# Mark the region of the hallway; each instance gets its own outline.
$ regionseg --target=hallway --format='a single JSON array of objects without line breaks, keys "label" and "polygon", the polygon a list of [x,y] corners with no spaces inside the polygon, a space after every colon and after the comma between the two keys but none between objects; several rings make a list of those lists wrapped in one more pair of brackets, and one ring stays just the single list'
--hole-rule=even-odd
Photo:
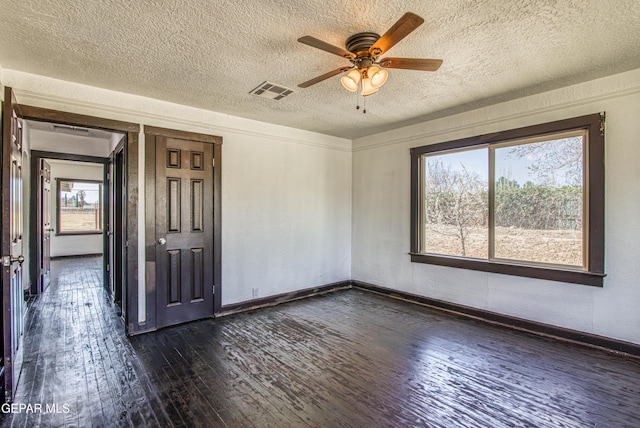
[{"label": "hallway", "polygon": [[[46,292],[32,303],[26,318],[23,368],[14,404],[41,404],[44,412],[24,413],[4,416],[3,426],[71,426],[79,427],[121,425],[148,426],[167,425],[165,420],[153,417],[162,406],[152,392],[152,388],[140,368],[133,349],[124,332],[124,325],[109,302],[102,285],[102,257],[80,257],[52,260],[52,281]],[[52,411],[44,414],[47,404]]]}]

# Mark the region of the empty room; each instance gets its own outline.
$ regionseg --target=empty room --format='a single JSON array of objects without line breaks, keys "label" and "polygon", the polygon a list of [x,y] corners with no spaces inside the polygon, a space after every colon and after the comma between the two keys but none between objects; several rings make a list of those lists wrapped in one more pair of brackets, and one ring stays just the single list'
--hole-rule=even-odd
[{"label": "empty room", "polygon": [[1,426],[369,427],[639,427],[640,418],[640,6],[636,0],[404,1],[144,1],[0,1],[0,84],[2,91],[1,237],[2,255]]}]

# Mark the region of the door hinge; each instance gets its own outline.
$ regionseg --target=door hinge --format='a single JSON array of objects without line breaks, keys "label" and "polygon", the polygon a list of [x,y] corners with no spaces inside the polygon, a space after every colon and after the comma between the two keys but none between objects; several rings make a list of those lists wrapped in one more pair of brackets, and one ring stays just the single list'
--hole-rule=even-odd
[{"label": "door hinge", "polygon": [[112,174],[108,173],[105,175],[107,176],[107,180],[110,180],[111,179],[111,175]]},{"label": "door hinge", "polygon": [[216,295],[215,294],[215,284],[212,284],[212,294]]},{"label": "door hinge", "polygon": [[215,167],[215,158],[212,158],[212,166]]},{"label": "door hinge", "polygon": [[106,271],[109,272],[110,270],[110,266],[108,263],[106,266]]}]

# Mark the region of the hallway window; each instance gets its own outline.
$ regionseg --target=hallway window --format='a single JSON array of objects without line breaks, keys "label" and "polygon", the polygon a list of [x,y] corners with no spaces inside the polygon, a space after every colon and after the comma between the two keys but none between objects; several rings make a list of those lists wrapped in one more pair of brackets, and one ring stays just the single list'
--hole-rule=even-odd
[{"label": "hallway window", "polygon": [[57,178],[56,180],[57,184],[57,228],[58,234],[95,234],[102,233],[103,214],[102,185],[102,181]]}]

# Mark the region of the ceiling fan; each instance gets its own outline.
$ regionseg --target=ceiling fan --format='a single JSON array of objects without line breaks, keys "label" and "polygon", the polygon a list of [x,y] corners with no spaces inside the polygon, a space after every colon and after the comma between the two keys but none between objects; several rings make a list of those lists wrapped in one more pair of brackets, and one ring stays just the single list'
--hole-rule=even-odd
[{"label": "ceiling fan", "polygon": [[345,44],[346,50],[310,36],[305,36],[298,39],[299,42],[345,58],[351,62],[350,66],[341,67],[298,85],[301,88],[306,88],[336,75],[349,71],[346,75],[342,76],[341,83],[348,91],[356,92],[359,88],[363,97],[376,93],[388,78],[388,72],[384,69],[391,68],[424,71],[437,71],[443,61],[439,59],[399,58],[387,57],[379,60],[379,57],[403,39],[423,23],[425,19],[408,11],[382,36],[372,32],[362,32],[354,34],[347,39]]}]

